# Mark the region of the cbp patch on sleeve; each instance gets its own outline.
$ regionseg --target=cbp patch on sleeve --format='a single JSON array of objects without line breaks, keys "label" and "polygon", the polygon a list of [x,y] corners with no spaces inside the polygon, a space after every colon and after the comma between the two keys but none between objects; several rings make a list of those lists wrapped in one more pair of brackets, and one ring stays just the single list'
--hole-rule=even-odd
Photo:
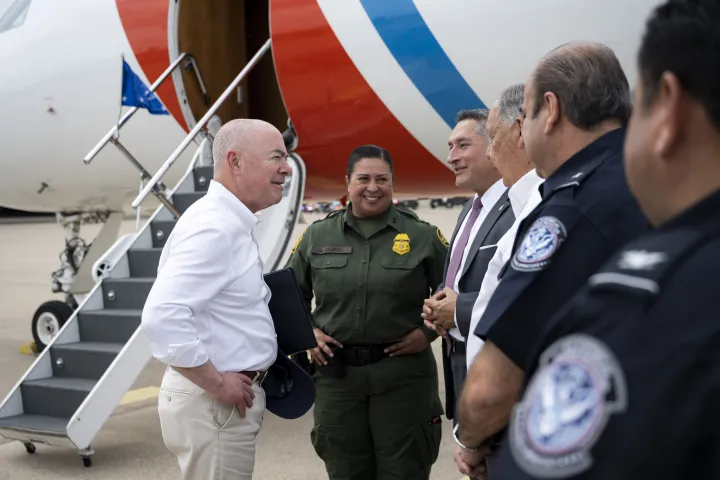
[{"label": "cbp patch on sleeve", "polygon": [[531,226],[529,230],[512,259],[511,265],[515,270],[528,272],[541,270],[548,266],[552,256],[566,238],[566,229],[562,222],[556,218],[551,216],[544,216],[537,219]]},{"label": "cbp patch on sleeve", "polygon": [[584,334],[576,334],[560,339],[543,353],[539,368],[533,377],[523,398],[514,408],[509,431],[510,450],[515,461],[522,470],[533,476],[541,478],[565,478],[588,470],[593,462],[590,450],[601,436],[611,415],[623,412],[627,404],[627,392],[625,379],[619,363],[610,349],[603,342]]},{"label": "cbp patch on sleeve", "polygon": [[305,232],[303,230],[303,232],[298,239],[294,245],[292,249],[291,254],[294,254],[303,238]]},{"label": "cbp patch on sleeve", "polygon": [[442,233],[439,229],[440,228],[436,228],[436,232],[437,236],[440,241],[444,246],[449,247],[449,243],[446,239]]}]

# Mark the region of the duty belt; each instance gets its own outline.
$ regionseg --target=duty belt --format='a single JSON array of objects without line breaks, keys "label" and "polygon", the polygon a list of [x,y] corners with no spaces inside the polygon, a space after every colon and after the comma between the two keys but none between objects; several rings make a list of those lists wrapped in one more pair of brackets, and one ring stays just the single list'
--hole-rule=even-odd
[{"label": "duty belt", "polygon": [[339,356],[344,364],[350,366],[364,366],[370,364],[376,363],[389,356],[383,351],[393,343],[385,343],[383,344],[364,344],[346,345],[342,348],[334,349],[334,354]]}]

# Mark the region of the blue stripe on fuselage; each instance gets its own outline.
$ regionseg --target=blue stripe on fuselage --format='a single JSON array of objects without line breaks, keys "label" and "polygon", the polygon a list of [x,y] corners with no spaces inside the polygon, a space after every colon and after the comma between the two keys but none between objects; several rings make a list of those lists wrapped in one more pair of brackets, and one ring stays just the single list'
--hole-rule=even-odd
[{"label": "blue stripe on fuselage", "polygon": [[396,60],[416,87],[435,110],[452,129],[455,124],[455,116],[460,109],[487,108],[461,75],[438,42],[423,19],[412,0],[359,0],[365,11],[382,39]]}]

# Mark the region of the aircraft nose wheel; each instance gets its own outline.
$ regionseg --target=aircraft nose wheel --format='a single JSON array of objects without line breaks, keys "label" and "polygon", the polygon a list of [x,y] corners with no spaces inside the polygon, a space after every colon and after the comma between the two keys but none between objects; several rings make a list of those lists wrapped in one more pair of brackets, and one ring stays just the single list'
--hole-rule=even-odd
[{"label": "aircraft nose wheel", "polygon": [[53,300],[43,303],[37,310],[33,318],[32,325],[32,336],[39,352],[43,351],[73,313],[73,309],[66,303],[61,301]]},{"label": "aircraft nose wheel", "polygon": [[24,443],[24,445],[28,454],[34,454],[36,451],[36,447],[33,443],[27,442],[28,443]]},{"label": "aircraft nose wheel", "polygon": [[92,465],[92,459],[89,457],[82,457],[84,467],[91,467]]}]

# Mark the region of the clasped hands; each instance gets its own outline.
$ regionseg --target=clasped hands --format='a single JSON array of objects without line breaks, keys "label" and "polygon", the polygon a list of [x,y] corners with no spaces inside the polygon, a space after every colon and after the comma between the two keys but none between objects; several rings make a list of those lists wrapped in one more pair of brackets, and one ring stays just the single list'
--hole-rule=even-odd
[{"label": "clasped hands", "polygon": [[426,326],[435,331],[441,336],[446,337],[449,330],[455,327],[455,307],[458,294],[447,286],[443,289],[424,301],[422,317]]}]

